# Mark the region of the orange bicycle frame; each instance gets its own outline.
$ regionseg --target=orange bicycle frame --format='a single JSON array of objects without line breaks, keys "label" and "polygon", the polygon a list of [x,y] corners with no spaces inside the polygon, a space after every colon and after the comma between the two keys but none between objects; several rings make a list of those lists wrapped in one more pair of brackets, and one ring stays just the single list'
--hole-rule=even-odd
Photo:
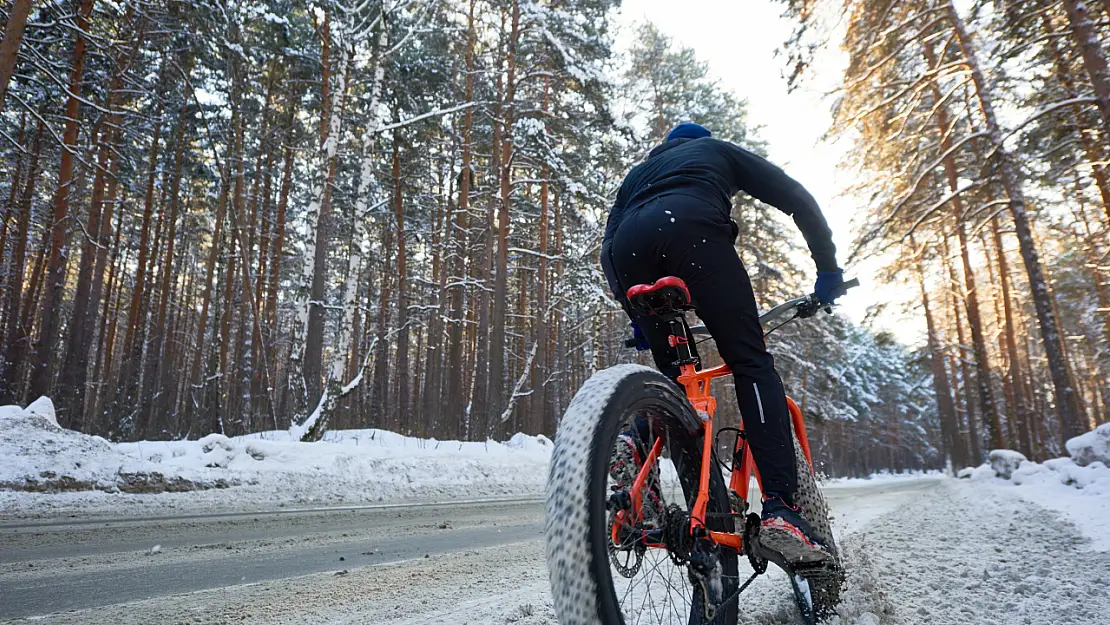
[{"label": "orange bicycle frame", "polygon": [[[715,543],[739,551],[743,550],[743,538],[740,532],[722,532],[707,530],[705,520],[709,497],[710,471],[714,470],[713,449],[715,439],[713,421],[717,402],[711,393],[711,381],[716,378],[731,375],[731,370],[726,364],[699,371],[694,363],[681,365],[678,381],[685,389],[688,398],[698,416],[703,428],[703,446],[697,495],[690,513],[690,530],[692,534],[702,533]],[[743,435],[742,419],[734,453],[741,453],[741,459],[738,467],[734,466],[730,479],[729,488],[743,500],[747,502],[750,488],[750,479],[754,475],[762,492],[762,483],[750,449]],[[662,438],[657,438],[636,479],[630,492],[633,504],[633,509],[638,521],[642,513],[642,490],[654,464],[660,455]],[[799,444],[812,470],[813,463],[801,409],[791,398],[787,397],[787,406]]]}]

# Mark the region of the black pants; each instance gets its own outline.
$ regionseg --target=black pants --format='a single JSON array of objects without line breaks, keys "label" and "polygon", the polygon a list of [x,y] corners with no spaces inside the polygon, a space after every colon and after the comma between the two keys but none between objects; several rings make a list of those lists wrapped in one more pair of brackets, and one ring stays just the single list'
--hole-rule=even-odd
[{"label": "black pants", "polygon": [[[622,289],[675,275],[687,283],[698,315],[714,338],[722,358],[733,370],[737,399],[752,452],[766,492],[793,493],[798,485],[789,415],[782,383],[774,367],[773,357],[767,352],[750,279],[734,247],[735,233],[727,216],[718,208],[692,196],[675,194],[661,197],[625,214],[611,244],[610,259]],[[659,369],[673,379],[679,375],[676,350],[667,344],[669,329],[656,317],[640,316],[635,319],[645,335]]]}]

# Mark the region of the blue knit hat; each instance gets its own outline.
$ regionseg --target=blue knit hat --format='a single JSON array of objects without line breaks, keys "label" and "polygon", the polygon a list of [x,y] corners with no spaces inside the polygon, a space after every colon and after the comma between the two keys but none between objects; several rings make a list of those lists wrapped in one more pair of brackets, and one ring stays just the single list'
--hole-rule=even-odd
[{"label": "blue knit hat", "polygon": [[669,141],[680,138],[689,138],[693,139],[712,136],[710,131],[704,127],[696,123],[690,122],[685,122],[676,126],[667,136],[666,141]]}]

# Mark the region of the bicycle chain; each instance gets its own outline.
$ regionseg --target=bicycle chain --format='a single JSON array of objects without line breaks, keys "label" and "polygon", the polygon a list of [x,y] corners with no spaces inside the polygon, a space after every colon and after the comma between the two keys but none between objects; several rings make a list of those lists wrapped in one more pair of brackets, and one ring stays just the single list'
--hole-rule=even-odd
[{"label": "bicycle chain", "polygon": [[[707,620],[712,621],[719,609],[738,599],[740,594],[750,586],[750,585],[763,572],[755,572],[733,593],[728,597],[724,599],[715,607],[710,605],[709,602],[703,599],[704,611]],[[703,592],[703,597],[707,596],[707,591],[704,587],[704,583],[698,583],[702,586]]]},{"label": "bicycle chain", "polygon": [[737,600],[742,592],[747,589],[756,578],[766,572],[768,565],[767,559],[758,555],[754,547],[758,538],[758,531],[761,524],[758,516],[753,513],[747,516],[745,520],[745,527],[743,531],[743,541],[745,553],[754,572],[738,589],[726,598],[715,608],[709,605],[707,601],[703,601],[707,620],[712,620],[719,608],[727,605],[731,602]]}]

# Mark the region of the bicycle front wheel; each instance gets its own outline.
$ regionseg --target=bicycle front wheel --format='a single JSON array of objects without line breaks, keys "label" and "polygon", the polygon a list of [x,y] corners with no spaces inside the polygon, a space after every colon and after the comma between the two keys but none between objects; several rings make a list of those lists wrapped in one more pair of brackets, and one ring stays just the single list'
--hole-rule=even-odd
[{"label": "bicycle front wheel", "polygon": [[[561,625],[733,625],[736,621],[737,553],[714,546],[695,546],[689,535],[689,513],[697,493],[702,456],[703,426],[676,385],[657,371],[637,365],[621,365],[595,374],[576,395],[559,425],[547,485],[546,516],[546,552],[556,614]],[[642,519],[631,521],[619,515],[628,511],[628,475],[621,477],[625,459],[634,456],[639,465],[659,438],[663,453],[645,488]],[[706,525],[712,530],[730,532],[734,529],[723,476],[715,465],[711,471]]]}]

